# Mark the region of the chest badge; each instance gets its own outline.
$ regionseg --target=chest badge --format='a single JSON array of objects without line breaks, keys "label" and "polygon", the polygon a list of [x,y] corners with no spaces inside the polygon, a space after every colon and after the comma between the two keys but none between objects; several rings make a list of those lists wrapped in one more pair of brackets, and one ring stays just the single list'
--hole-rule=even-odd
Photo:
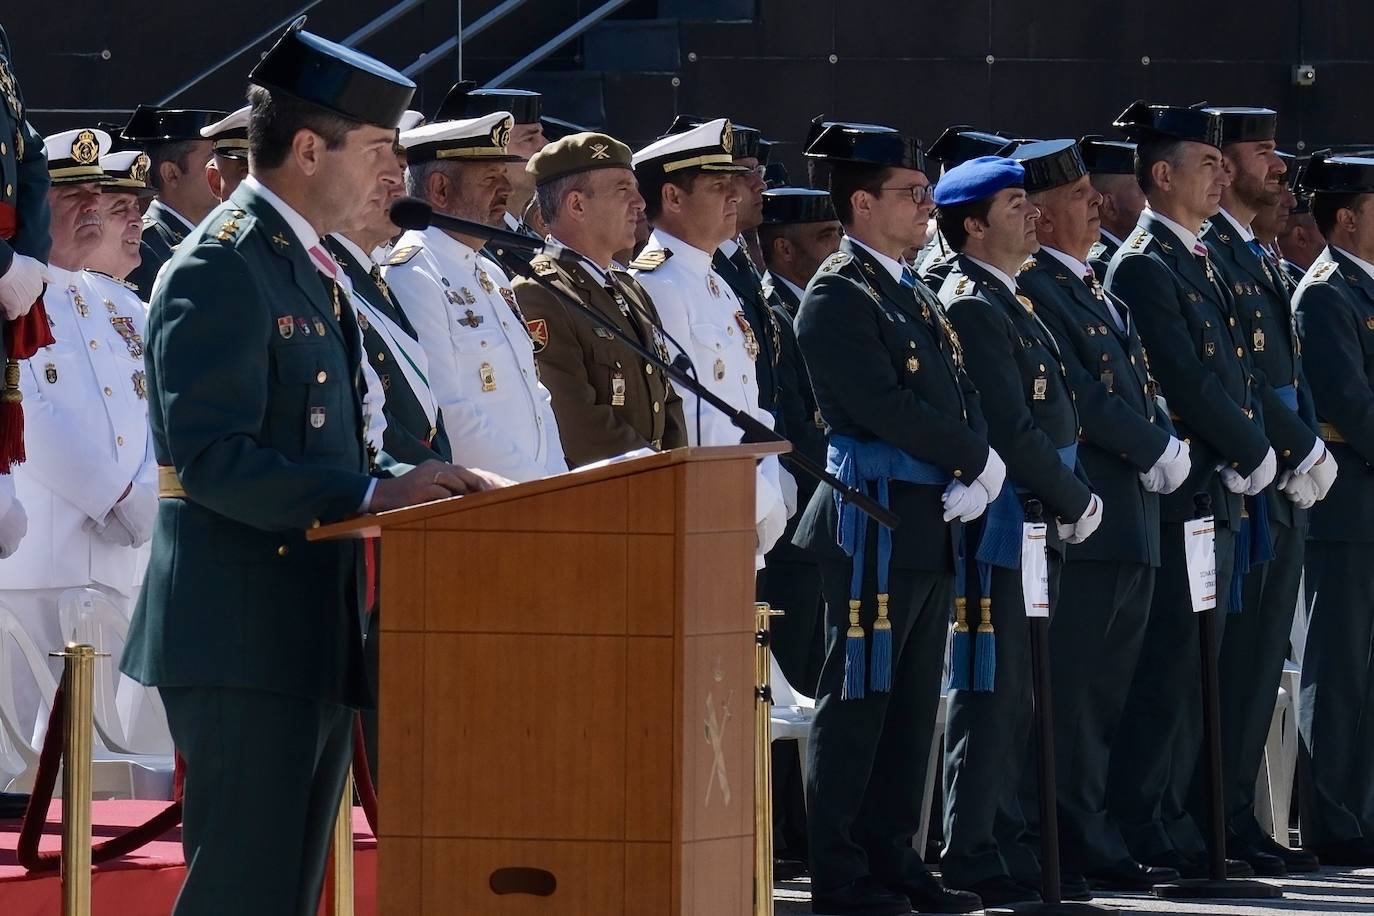
[{"label": "chest badge", "polygon": [[753,329],[743,311],[735,312],[735,321],[744,336],[744,347],[746,354],[751,361],[757,360],[761,349]]},{"label": "chest badge", "polygon": [[311,407],[309,417],[310,426],[315,429],[320,429],[325,425],[327,416],[325,407]]},{"label": "chest badge", "polygon": [[133,372],[131,379],[134,393],[139,399],[146,400],[148,391],[147,385],[146,372],[140,369]]},{"label": "chest badge", "polygon": [[1216,350],[1216,343],[1209,341],[1204,343],[1204,354],[1209,357],[1215,356]]},{"label": "chest badge", "polygon": [[495,285],[483,268],[477,267],[476,274],[479,284],[485,292],[490,293],[495,290]]},{"label": "chest badge", "polygon": [[89,316],[90,310],[81,294],[75,290],[75,286],[68,289],[73,293],[73,302],[80,316],[84,318]]},{"label": "chest badge", "polygon": [[920,360],[914,355],[908,357],[905,362],[905,366],[908,373],[915,373],[919,371],[920,367]]},{"label": "chest badge", "polygon": [[[317,317],[313,319],[315,330],[320,336],[324,336],[326,332],[326,327],[323,319]],[[361,313],[358,314],[360,326],[365,330],[367,326]]]},{"label": "chest badge", "polygon": [[1366,317],[1365,321],[1367,329],[1374,331],[1374,316]]},{"label": "chest badge", "polygon": [[305,317],[301,316],[296,318],[297,325],[299,326],[301,333],[305,336],[311,336],[312,330],[309,320]]},{"label": "chest badge", "polygon": [[726,366],[723,359],[717,358],[714,363],[713,368],[713,374],[716,381],[723,381],[726,373]]},{"label": "chest badge", "polygon": [[459,323],[468,327],[475,329],[484,322],[485,316],[476,314],[472,309],[467,309],[464,318],[459,319]]},{"label": "chest badge", "polygon": [[102,299],[103,303],[109,314],[117,314],[117,309],[115,303],[108,299]]},{"label": "chest badge", "polygon": [[497,384],[494,373],[494,369],[490,363],[484,361],[479,368],[479,376],[482,392],[492,392],[497,390]]},{"label": "chest badge", "polygon": [[720,298],[720,288],[713,274],[708,273],[706,280],[707,286],[709,291],[714,298]]},{"label": "chest badge", "polygon": [[44,373],[46,381],[50,384],[56,384],[58,380],[58,369],[54,363],[45,363]]},{"label": "chest badge", "polygon": [[294,322],[291,316],[285,316],[277,318],[277,327],[279,335],[284,339],[291,339],[294,332]]},{"label": "chest badge", "polygon": [[367,332],[370,328],[370,322],[365,313],[359,310],[356,314],[356,319],[360,329]]},{"label": "chest badge", "polygon": [[445,294],[449,302],[459,306],[476,304],[476,298],[467,287],[460,287],[459,291],[450,288],[445,290]]},{"label": "chest badge", "polygon": [[1038,401],[1043,401],[1047,399],[1048,382],[1047,377],[1037,377],[1033,380],[1032,395],[1033,400]]},{"label": "chest badge", "polygon": [[1262,328],[1256,328],[1253,333],[1252,338],[1252,349],[1257,352],[1263,352],[1265,349],[1266,341],[1264,332]]},{"label": "chest badge", "polygon": [[625,406],[626,400],[626,382],[623,373],[618,369],[611,378],[611,405],[617,407],[621,407]]}]

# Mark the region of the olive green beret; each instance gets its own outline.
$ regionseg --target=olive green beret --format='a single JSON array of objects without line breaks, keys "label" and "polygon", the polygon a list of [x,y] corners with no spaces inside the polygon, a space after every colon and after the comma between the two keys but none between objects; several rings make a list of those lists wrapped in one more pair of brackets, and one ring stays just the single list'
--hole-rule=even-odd
[{"label": "olive green beret", "polygon": [[538,186],[572,174],[606,168],[632,168],[632,152],[628,146],[605,134],[593,132],[583,132],[569,135],[545,146],[528,161],[526,169],[535,179]]}]

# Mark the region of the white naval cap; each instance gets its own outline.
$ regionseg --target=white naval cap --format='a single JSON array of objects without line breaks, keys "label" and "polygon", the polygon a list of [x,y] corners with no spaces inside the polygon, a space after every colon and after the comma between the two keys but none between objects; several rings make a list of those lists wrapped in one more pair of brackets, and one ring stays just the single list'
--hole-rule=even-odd
[{"label": "white naval cap", "polygon": [[200,129],[201,136],[212,141],[214,154],[228,158],[247,159],[249,145],[247,135],[251,106],[245,105],[219,121]]},{"label": "white naval cap", "polygon": [[97,181],[104,183],[108,179],[100,164],[101,157],[109,153],[111,146],[111,137],[106,131],[93,128],[77,128],[43,138],[50,180],[53,185]]},{"label": "white naval cap", "polygon": [[435,122],[401,132],[400,143],[405,150],[410,163],[434,160],[477,160],[487,162],[515,162],[524,161],[522,157],[508,154],[507,147],[514,121],[510,113],[502,111],[471,119]]},{"label": "white naval cap", "polygon": [[107,190],[129,191],[141,196],[152,196],[156,193],[149,183],[151,164],[150,156],[140,150],[132,149],[112,153],[100,157],[99,164],[107,179],[103,187]]},{"label": "white naval cap", "polygon": [[632,161],[634,171],[642,176],[650,174],[669,175],[680,170],[692,168],[721,172],[743,172],[749,169],[733,164],[733,131],[728,118],[718,118],[677,134],[673,134],[660,138],[634,154]]},{"label": "white naval cap", "polygon": [[397,125],[399,131],[404,132],[412,130],[420,126],[425,122],[426,118],[423,112],[411,109],[404,111]]}]

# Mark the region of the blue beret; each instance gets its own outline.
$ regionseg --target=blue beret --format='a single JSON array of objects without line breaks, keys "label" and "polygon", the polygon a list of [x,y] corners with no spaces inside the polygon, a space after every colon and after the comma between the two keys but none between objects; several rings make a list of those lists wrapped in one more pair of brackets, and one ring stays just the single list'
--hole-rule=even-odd
[{"label": "blue beret", "polygon": [[990,197],[1005,188],[1023,186],[1025,172],[1024,167],[1018,162],[1010,158],[999,156],[980,156],[963,163],[945,172],[935,187],[934,200],[937,206],[944,207],[960,205]]}]

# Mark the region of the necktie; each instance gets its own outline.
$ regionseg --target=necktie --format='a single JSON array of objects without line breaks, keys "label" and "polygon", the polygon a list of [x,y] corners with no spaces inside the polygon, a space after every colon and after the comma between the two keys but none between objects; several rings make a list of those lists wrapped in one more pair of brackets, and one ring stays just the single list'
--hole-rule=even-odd
[{"label": "necktie", "polygon": [[910,266],[903,264],[901,272],[900,281],[901,285],[910,289],[914,289],[917,282],[917,278],[914,270]]}]

